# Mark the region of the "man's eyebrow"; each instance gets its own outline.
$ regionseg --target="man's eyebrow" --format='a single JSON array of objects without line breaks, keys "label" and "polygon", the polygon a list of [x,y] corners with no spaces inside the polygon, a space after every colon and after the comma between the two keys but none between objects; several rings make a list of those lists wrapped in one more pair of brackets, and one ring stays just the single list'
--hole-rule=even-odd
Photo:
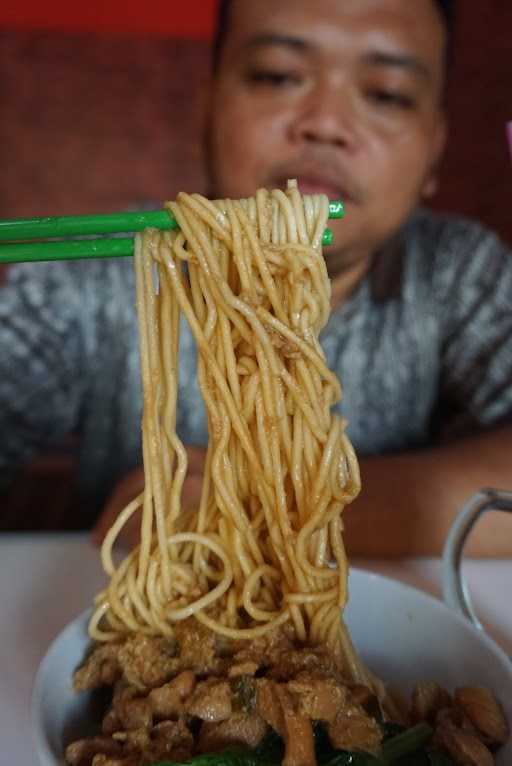
[{"label": "man's eyebrow", "polygon": [[304,52],[312,49],[312,44],[301,37],[280,33],[268,32],[262,32],[251,37],[246,44],[246,48],[256,48],[272,46],[279,46],[289,48],[299,52]]},{"label": "man's eyebrow", "polygon": [[[420,59],[413,55],[406,53],[375,50],[366,54],[363,58],[365,64],[378,67],[393,67],[407,70],[425,80],[432,80],[432,74],[427,65]],[[245,47],[250,49],[255,48],[278,46],[288,48],[298,52],[309,52],[315,47],[311,42],[301,37],[275,32],[262,32],[251,37],[247,42]]]},{"label": "man's eyebrow", "polygon": [[384,51],[373,51],[363,56],[363,62],[371,66],[382,67],[393,67],[407,70],[423,79],[428,80],[432,80],[432,73],[426,64],[420,59],[410,54]]}]

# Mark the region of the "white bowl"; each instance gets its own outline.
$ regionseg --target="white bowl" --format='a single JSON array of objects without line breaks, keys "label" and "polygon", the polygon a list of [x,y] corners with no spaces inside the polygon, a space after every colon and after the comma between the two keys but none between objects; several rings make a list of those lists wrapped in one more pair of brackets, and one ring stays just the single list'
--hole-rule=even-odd
[{"label": "white bowl", "polygon": [[[404,694],[408,694],[415,682],[425,679],[437,680],[447,688],[470,684],[482,685],[492,690],[503,703],[508,720],[512,722],[512,663],[500,648],[481,631],[439,601],[415,589],[382,576],[355,569],[350,574],[350,602],[346,612],[346,618],[355,644],[368,666],[379,676]],[[71,682],[73,671],[82,661],[89,642],[87,631],[88,611],[69,624],[53,643],[41,664],[36,678],[32,704],[32,717],[36,740],[36,748],[41,766],[61,766],[65,764],[63,753],[65,745],[74,739],[91,734],[101,721],[101,703],[96,695],[75,694]],[[496,762],[498,766],[512,763],[512,741],[501,750]]]}]

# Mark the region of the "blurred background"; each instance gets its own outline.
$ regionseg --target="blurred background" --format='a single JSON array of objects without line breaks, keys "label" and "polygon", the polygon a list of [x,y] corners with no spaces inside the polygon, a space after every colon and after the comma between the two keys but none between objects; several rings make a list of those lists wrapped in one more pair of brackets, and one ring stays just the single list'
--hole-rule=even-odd
[{"label": "blurred background", "polygon": [[[12,3],[4,1],[0,8],[0,217],[103,212],[120,210],[174,197],[178,190],[204,191],[201,145],[202,98],[209,71],[211,37],[216,0],[140,4],[115,0],[105,3],[36,2]],[[451,133],[434,207],[476,217],[512,243],[512,166],[506,143],[505,124],[512,116],[510,45],[512,26],[512,2],[508,0],[459,0],[455,58],[448,96]],[[69,479],[74,463],[73,439],[58,454],[38,458],[3,499],[2,527],[6,529],[59,528],[72,525],[73,488]]]},{"label": "blurred background", "polygon": [[[174,196],[178,190],[203,191],[200,120],[202,91],[209,71],[209,43],[217,0],[141,4],[116,0],[105,3],[34,2],[13,3],[3,2],[0,11],[1,118],[0,123],[0,217],[111,211]],[[452,130],[435,207],[477,217],[512,242],[512,172],[505,139],[505,122],[512,117],[510,46],[512,30],[512,3],[508,0],[461,0],[458,5],[456,52],[449,94],[449,111]]]}]

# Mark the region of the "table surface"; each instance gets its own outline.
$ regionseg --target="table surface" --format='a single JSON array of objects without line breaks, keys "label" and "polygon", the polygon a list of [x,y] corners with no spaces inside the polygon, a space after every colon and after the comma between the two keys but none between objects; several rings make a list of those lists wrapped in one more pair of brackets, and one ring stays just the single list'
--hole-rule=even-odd
[{"label": "table surface", "polygon": [[[92,546],[85,534],[0,534],[0,763],[15,766],[37,766],[30,724],[30,698],[35,672],[49,644],[65,625],[91,604],[93,596],[105,583],[97,549]],[[512,560],[468,560],[463,567],[471,591],[475,608],[491,636],[512,656],[512,603],[510,597],[512,582]],[[357,559],[353,565],[400,580],[438,597],[441,592],[439,559],[422,558],[393,560]]]}]

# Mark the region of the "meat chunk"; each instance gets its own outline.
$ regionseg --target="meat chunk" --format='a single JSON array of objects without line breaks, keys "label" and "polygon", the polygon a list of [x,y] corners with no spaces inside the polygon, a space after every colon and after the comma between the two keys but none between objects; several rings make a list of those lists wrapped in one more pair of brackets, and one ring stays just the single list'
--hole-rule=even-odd
[{"label": "meat chunk", "polygon": [[140,690],[161,686],[168,681],[177,672],[180,663],[176,655],[176,643],[172,639],[136,634],[128,637],[120,648],[118,654],[118,659],[123,675],[127,682]]},{"label": "meat chunk", "polygon": [[298,674],[296,678],[287,684],[287,688],[296,698],[299,712],[316,721],[332,722],[347,704],[349,693],[347,687],[341,685],[333,678],[323,676],[316,673],[306,671]]},{"label": "meat chunk", "polygon": [[179,646],[179,668],[183,670],[188,669],[201,674],[219,673],[227,662],[217,655],[217,639],[215,634],[193,618],[176,623],[175,636]]},{"label": "meat chunk", "polygon": [[256,686],[256,709],[259,714],[274,731],[276,731],[284,740],[285,728],[284,716],[279,696],[277,692],[278,683],[265,678],[257,679]]},{"label": "meat chunk", "polygon": [[451,757],[455,762],[461,766],[493,766],[494,762],[493,756],[485,745],[473,734],[458,728],[447,720],[437,727],[434,738],[435,743]]},{"label": "meat chunk", "polygon": [[118,716],[116,712],[113,708],[109,708],[109,709],[104,716],[102,722],[102,733],[105,735],[111,735],[115,732],[120,730],[121,726],[121,723]]},{"label": "meat chunk", "polygon": [[[292,695],[296,711],[310,720],[326,721],[329,738],[335,748],[375,753],[379,751],[382,739],[382,732],[375,720],[369,716],[361,706],[354,701],[349,689],[334,678],[323,674],[306,671],[299,674],[286,685],[287,692]],[[277,688],[277,694],[282,700],[282,692]],[[266,701],[271,702],[267,691]]]},{"label": "meat chunk", "polygon": [[226,720],[231,716],[232,712],[231,688],[228,682],[214,679],[210,679],[198,683],[192,695],[188,701],[186,708],[189,715],[197,717],[204,721],[215,723]]},{"label": "meat chunk", "polygon": [[284,685],[277,685],[276,690],[282,708],[284,720],[284,729],[285,755],[283,761],[283,766],[315,766],[316,762],[312,724],[310,718],[298,711],[292,695]]},{"label": "meat chunk", "polygon": [[143,764],[169,760],[186,760],[191,756],[193,749],[193,737],[184,720],[180,719],[176,721],[164,721],[159,723],[151,728],[141,728],[136,730],[116,732],[113,736],[113,740],[123,745],[123,753],[136,756],[137,760],[136,766]]},{"label": "meat chunk", "polygon": [[242,642],[238,644],[234,643],[232,660],[230,664],[234,666],[249,663],[253,666],[256,665],[256,669],[270,667],[277,664],[282,656],[293,649],[293,643],[292,636],[286,625],[284,627],[276,628],[261,636],[256,638],[250,642]]},{"label": "meat chunk", "polygon": [[237,678],[243,676],[254,676],[258,668],[258,664],[253,660],[248,660],[231,665],[228,672],[228,676],[231,678]]},{"label": "meat chunk", "polygon": [[467,717],[478,732],[482,741],[491,746],[496,746],[505,744],[509,736],[509,728],[503,710],[498,702],[489,690],[479,687],[463,687],[456,689],[454,696],[455,704]]},{"label": "meat chunk", "polygon": [[435,720],[436,727],[445,726],[452,726],[463,729],[471,733],[475,734],[476,730],[460,708],[451,705],[450,707],[444,708],[438,711]]},{"label": "meat chunk", "polygon": [[122,744],[125,752],[140,754],[148,749],[150,742],[150,731],[146,728],[141,728],[128,731],[121,731],[114,733],[113,738],[116,741]]},{"label": "meat chunk", "polygon": [[327,724],[327,732],[332,745],[337,749],[342,749],[379,754],[382,740],[382,730],[376,721],[366,713],[362,707],[356,703],[347,701],[338,713],[333,721]]},{"label": "meat chunk", "polygon": [[248,715],[241,713],[236,713],[220,723],[204,722],[201,727],[198,746],[200,753],[215,752],[234,745],[239,745],[254,748],[258,746],[263,739],[268,729],[267,725],[259,715],[254,713]]},{"label": "meat chunk", "polygon": [[[374,691],[368,687],[362,684],[356,684],[350,687],[350,697],[353,702],[361,706],[366,713],[373,717],[380,717],[382,714],[382,709],[378,698]],[[401,704],[397,698],[392,699],[388,689],[388,700],[385,700],[389,708],[392,703],[392,709],[388,711],[388,717],[392,720],[396,720],[397,723],[405,724],[406,715],[401,711],[406,709],[406,705],[402,702]]]},{"label": "meat chunk", "polygon": [[156,725],[151,732],[151,743],[148,749],[145,751],[146,761],[155,763],[161,761],[169,760],[176,761],[187,761],[192,755],[194,742],[192,734],[182,718],[177,721],[164,721]]},{"label": "meat chunk", "polygon": [[434,723],[437,714],[441,709],[450,707],[451,703],[451,698],[448,692],[435,682],[423,682],[416,685],[412,693],[410,717],[413,723],[425,722]]},{"label": "meat chunk", "polygon": [[270,676],[276,680],[283,681],[287,681],[303,671],[318,672],[338,678],[338,670],[333,657],[324,650],[319,648],[303,648],[283,652],[278,656],[269,673]]},{"label": "meat chunk", "polygon": [[120,728],[129,731],[138,729],[151,727],[152,723],[152,709],[147,697],[138,696],[138,691],[135,687],[119,684],[116,688],[113,698],[112,705],[113,721],[117,720],[120,724]]},{"label": "meat chunk", "polygon": [[121,674],[121,670],[118,660],[118,655],[121,645],[117,643],[97,644],[82,666],[76,670],[73,679],[73,684],[76,691],[83,691],[92,690],[104,686],[112,686]]},{"label": "meat chunk", "polygon": [[70,766],[91,766],[94,757],[99,754],[111,757],[121,757],[123,753],[122,745],[108,737],[103,737],[99,736],[79,740],[72,743],[66,748],[65,757]]},{"label": "meat chunk", "polygon": [[117,711],[122,726],[126,731],[141,729],[148,729],[152,724],[152,713],[150,704],[146,698],[136,698],[136,697],[126,701],[122,708],[122,713]]},{"label": "meat chunk", "polygon": [[138,766],[138,756],[133,756],[113,757],[102,754],[97,754],[93,759],[92,766]]},{"label": "meat chunk", "polygon": [[256,709],[266,723],[270,725],[282,738],[285,744],[285,756],[283,762],[284,766],[315,766],[316,761],[314,749],[314,740],[311,719],[298,709],[297,700],[285,685],[269,679],[257,679],[257,698]]},{"label": "meat chunk", "polygon": [[151,690],[148,696],[148,700],[154,717],[160,719],[169,719],[176,718],[184,713],[184,702],[193,692],[195,685],[195,677],[192,671],[182,671],[176,678],[160,687]]},{"label": "meat chunk", "polygon": [[377,699],[373,691],[368,687],[362,684],[356,684],[350,687],[350,694],[353,701],[358,704],[366,710],[374,705],[375,700]]}]

